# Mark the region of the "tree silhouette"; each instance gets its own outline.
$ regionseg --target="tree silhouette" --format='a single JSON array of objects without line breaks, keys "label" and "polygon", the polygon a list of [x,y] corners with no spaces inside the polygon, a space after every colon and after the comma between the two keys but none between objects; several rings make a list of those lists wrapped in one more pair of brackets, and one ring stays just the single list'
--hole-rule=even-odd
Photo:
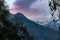
[{"label": "tree silhouette", "polygon": [[[60,21],[60,0],[51,0],[49,3],[49,8],[50,6],[51,13],[53,20],[54,24],[55,22],[56,21]],[[55,15],[56,10],[58,10],[57,14],[58,14],[59,19],[58,20],[55,20],[54,13]],[[60,30],[60,26],[59,24],[59,28]],[[54,18],[53,19],[53,17],[54,17]]]},{"label": "tree silhouette", "polygon": [[52,1],[49,1],[50,13],[52,17],[54,23],[55,21],[55,15],[54,14],[56,13],[53,13],[57,10],[57,6],[55,1],[54,0],[50,0]]},{"label": "tree silhouette", "polygon": [[20,25],[19,26],[20,31],[19,29],[20,34],[19,32],[20,35],[19,36],[21,40],[34,40],[32,36],[30,35],[29,34],[26,28],[27,26],[24,25],[22,21],[18,22],[20,23],[16,23]]},{"label": "tree silhouette", "polygon": [[4,4],[4,0],[0,0],[0,40],[18,40],[19,38],[17,34],[18,30],[18,29],[15,25],[11,25],[13,24],[6,18],[9,12],[6,8]]},{"label": "tree silhouette", "polygon": [[[9,11],[6,9],[6,6],[4,4],[5,1],[4,0],[0,0],[0,40],[33,40],[33,38],[31,37],[31,35],[29,35],[29,33],[27,32],[26,27],[23,25],[23,22],[18,23],[15,20],[16,24],[15,25],[12,25],[12,22],[10,22],[10,20],[7,19],[7,17],[9,13]],[[20,29],[18,30],[18,29]],[[18,34],[18,33],[20,33]],[[19,26],[19,27],[18,27]],[[20,35],[19,35],[20,34]]]}]

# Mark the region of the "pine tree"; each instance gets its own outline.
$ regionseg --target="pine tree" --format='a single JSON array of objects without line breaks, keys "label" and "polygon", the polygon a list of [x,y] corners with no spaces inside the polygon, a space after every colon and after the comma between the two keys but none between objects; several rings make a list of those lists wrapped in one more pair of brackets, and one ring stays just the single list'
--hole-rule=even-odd
[{"label": "pine tree", "polygon": [[22,21],[20,21],[19,25],[20,31],[19,29],[20,33],[19,32],[20,36],[20,39],[23,40],[34,40],[32,36],[28,33],[26,27],[28,27],[24,25]]},{"label": "pine tree", "polygon": [[[10,22],[10,20],[7,19],[6,17],[8,16],[9,11],[7,10],[4,4],[4,0],[0,0],[0,40],[33,40],[32,36],[27,32],[27,30],[26,30],[26,26],[24,26],[23,22],[18,23],[15,20],[16,24],[15,25],[12,25],[12,22]],[[18,29],[20,29],[19,31]],[[20,33],[18,34],[18,33]],[[19,25],[20,25],[20,26]],[[18,27],[19,26],[19,27]],[[19,35],[20,34],[20,35]]]},{"label": "pine tree", "polygon": [[6,18],[9,12],[6,8],[4,4],[4,0],[0,0],[0,40],[20,40],[18,34],[17,36],[18,28],[17,29],[16,25],[12,25],[12,23]]}]

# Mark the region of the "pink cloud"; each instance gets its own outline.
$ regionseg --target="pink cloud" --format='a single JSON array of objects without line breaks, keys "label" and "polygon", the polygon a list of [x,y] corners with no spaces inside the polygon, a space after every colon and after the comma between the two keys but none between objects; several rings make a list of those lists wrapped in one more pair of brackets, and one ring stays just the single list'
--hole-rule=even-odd
[{"label": "pink cloud", "polygon": [[[42,1],[43,2],[37,3],[37,2],[34,2],[30,7],[30,8],[25,8],[22,6],[21,5],[16,5],[15,3],[14,6],[13,10],[10,11],[13,12],[13,14],[16,14],[17,12],[22,12],[28,18],[34,20],[46,21],[49,18],[47,17],[47,12],[44,11],[42,10],[43,8],[42,7],[44,7],[45,4],[45,1]],[[39,10],[42,10],[42,12],[39,11]],[[34,5],[33,4],[34,4]],[[33,6],[32,6],[33,5]]]},{"label": "pink cloud", "polygon": [[15,14],[20,11],[28,18],[30,19],[43,21],[46,20],[46,18],[45,20],[46,16],[45,12],[39,13],[38,9],[26,10],[28,9],[22,9],[20,6],[16,5],[15,6],[11,11],[11,13],[12,11],[14,15]]}]

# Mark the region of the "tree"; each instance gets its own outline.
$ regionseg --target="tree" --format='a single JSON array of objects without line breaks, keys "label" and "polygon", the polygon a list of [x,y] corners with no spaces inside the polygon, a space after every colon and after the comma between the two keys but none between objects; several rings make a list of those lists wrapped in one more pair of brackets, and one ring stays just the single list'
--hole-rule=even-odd
[{"label": "tree", "polygon": [[18,30],[18,29],[15,25],[11,25],[13,24],[6,18],[9,12],[6,8],[4,4],[5,1],[4,0],[0,0],[0,40],[20,40],[17,34]]},{"label": "tree", "polygon": [[54,16],[56,9],[57,11],[57,6],[55,1],[54,0],[50,0],[52,1],[49,1],[50,13],[52,17],[53,22],[55,22],[55,14]]},{"label": "tree", "polygon": [[[51,10],[51,14],[53,19],[54,24],[55,22],[56,21],[60,21],[60,4],[60,0],[51,0],[49,4],[50,10]],[[57,10],[58,10],[57,14],[59,18],[58,20],[56,20],[55,19],[54,15],[56,11]],[[59,24],[59,28],[60,30],[60,26]]]},{"label": "tree", "polygon": [[[27,32],[26,27],[23,25],[23,22],[17,23],[15,20],[16,24],[15,25],[12,25],[12,22],[10,22],[11,21],[6,18],[8,15],[9,14],[9,11],[6,8],[4,4],[5,1],[4,0],[0,0],[0,40],[22,40],[23,39],[23,40],[33,40],[33,38],[31,37],[31,35],[29,35],[29,33]],[[18,29],[20,29],[20,31]],[[18,33],[19,32],[19,34]],[[19,34],[21,34],[19,35]],[[19,25],[20,25],[20,26]],[[19,27],[18,27],[19,26]]]},{"label": "tree", "polygon": [[19,31],[19,36],[21,40],[35,40],[33,38],[28,32],[26,28],[27,26],[24,25],[22,21],[21,21],[16,24],[20,24],[18,26],[20,30]]},{"label": "tree", "polygon": [[56,22],[55,18],[53,18],[56,11],[57,10],[58,10],[57,14],[59,15],[57,15],[59,18],[60,21],[60,0],[52,0],[50,1],[49,2],[50,11],[52,12],[50,12],[54,22],[54,19]]}]

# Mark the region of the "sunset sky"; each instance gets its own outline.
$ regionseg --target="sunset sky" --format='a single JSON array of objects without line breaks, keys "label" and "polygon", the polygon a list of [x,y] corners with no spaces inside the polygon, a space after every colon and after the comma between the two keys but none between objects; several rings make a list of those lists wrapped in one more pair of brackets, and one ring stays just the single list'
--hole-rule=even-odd
[{"label": "sunset sky", "polygon": [[49,13],[50,9],[49,11],[48,0],[5,0],[9,6],[10,10],[11,13],[16,14],[18,12],[22,12],[25,16],[31,20],[36,21],[42,21],[40,22],[49,21],[51,17],[51,15]]}]

